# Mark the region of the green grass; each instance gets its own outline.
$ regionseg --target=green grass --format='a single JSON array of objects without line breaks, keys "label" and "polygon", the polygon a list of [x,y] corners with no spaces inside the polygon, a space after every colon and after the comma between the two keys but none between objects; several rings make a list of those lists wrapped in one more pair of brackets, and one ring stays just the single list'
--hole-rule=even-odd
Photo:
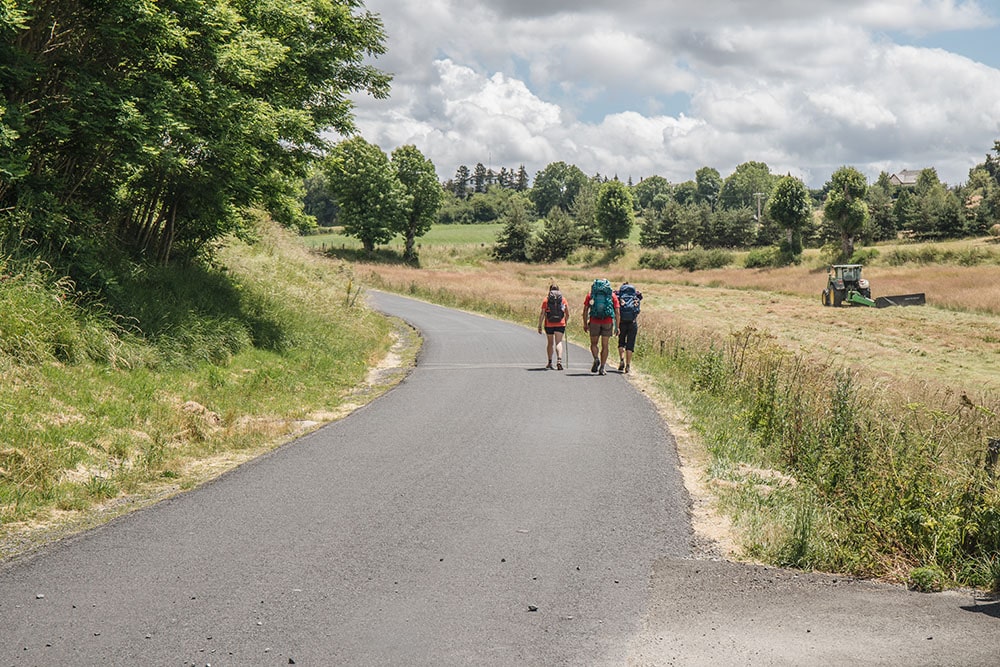
[{"label": "green grass", "polygon": [[193,487],[208,476],[206,462],[236,462],[281,443],[302,430],[301,420],[327,421],[390,345],[389,323],[347,296],[353,279],[349,266],[310,254],[297,240],[264,225],[262,241],[252,246],[236,241],[220,251],[211,267],[139,270],[122,277],[116,290],[99,303],[78,298],[69,284],[28,261],[0,260],[0,415],[0,534],[56,518],[58,511],[81,515],[122,494],[139,495]]},{"label": "green grass", "polygon": [[[441,246],[493,246],[498,232],[503,224],[493,224],[461,225],[434,225],[428,233],[416,240],[421,248]],[[361,242],[337,231],[333,233],[323,233],[301,237],[308,247],[322,250],[342,248],[347,249],[361,249]],[[403,239],[397,236],[384,247],[400,251],[404,246]]]}]

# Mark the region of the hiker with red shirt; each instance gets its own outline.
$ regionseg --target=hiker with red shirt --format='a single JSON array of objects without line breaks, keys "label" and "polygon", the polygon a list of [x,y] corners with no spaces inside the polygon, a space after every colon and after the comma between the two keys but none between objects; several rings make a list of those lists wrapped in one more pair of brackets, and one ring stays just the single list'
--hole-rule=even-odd
[{"label": "hiker with red shirt", "polygon": [[563,370],[562,359],[563,342],[569,309],[568,303],[560,291],[558,285],[552,283],[549,288],[549,293],[542,303],[538,324],[538,334],[545,332],[547,339],[547,361],[546,369],[553,369],[552,358],[554,348],[557,355],[556,370]]},{"label": "hiker with red shirt", "polygon": [[[590,372],[606,375],[605,368],[609,350],[609,340],[612,334],[619,335],[620,307],[618,297],[611,288],[610,282],[606,279],[596,279],[593,284],[590,292],[585,300],[582,312],[584,327],[590,334],[593,364]],[[600,353],[598,353],[598,343],[600,339]]]}]

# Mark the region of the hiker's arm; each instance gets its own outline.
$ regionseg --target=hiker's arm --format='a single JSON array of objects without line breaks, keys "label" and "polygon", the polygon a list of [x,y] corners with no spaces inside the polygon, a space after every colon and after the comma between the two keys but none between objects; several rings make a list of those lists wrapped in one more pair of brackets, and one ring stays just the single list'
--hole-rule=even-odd
[{"label": "hiker's arm", "polygon": [[582,313],[584,330],[588,329],[589,325],[589,318],[588,305],[585,299]]},{"label": "hiker's arm", "polygon": [[620,305],[615,301],[614,310],[615,315],[614,320],[614,331],[615,335],[618,335],[620,330],[619,325],[621,320],[620,315]]},{"label": "hiker's arm", "polygon": [[543,332],[543,325],[546,313],[544,307],[540,312],[539,316],[538,325],[538,332],[541,333]]}]

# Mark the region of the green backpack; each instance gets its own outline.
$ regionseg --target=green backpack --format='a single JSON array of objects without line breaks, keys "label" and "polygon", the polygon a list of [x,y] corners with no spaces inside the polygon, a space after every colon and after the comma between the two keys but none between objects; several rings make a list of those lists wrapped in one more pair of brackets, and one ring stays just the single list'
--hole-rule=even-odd
[{"label": "green backpack", "polygon": [[614,310],[611,283],[606,279],[598,279],[593,282],[591,292],[590,317],[600,319],[606,318],[614,316]]}]

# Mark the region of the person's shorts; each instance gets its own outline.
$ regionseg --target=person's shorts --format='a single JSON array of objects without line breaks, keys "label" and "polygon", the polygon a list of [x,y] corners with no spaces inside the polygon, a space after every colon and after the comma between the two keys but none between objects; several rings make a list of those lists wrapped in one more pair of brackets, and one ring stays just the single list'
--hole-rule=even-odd
[{"label": "person's shorts", "polygon": [[566,327],[564,326],[545,326],[544,328],[546,335],[551,335],[557,332],[561,333],[565,333]]},{"label": "person's shorts", "polygon": [[595,336],[610,337],[614,331],[614,324],[611,322],[600,324],[593,322],[589,323],[589,332],[591,336]]}]

